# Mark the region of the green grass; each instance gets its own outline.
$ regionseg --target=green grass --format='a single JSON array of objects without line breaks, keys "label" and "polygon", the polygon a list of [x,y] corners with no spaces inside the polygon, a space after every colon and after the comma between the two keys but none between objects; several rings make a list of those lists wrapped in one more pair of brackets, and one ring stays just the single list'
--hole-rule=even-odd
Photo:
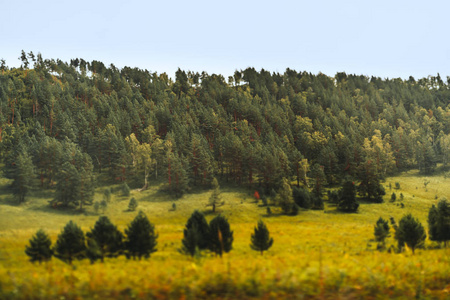
[{"label": "green grass", "polygon": [[[105,214],[123,231],[140,209],[144,211],[159,233],[158,250],[148,261],[128,261],[124,257],[107,260],[104,265],[98,264],[90,265],[87,260],[76,262],[73,268],[55,259],[48,264],[36,265],[29,263],[24,251],[30,237],[40,228],[46,229],[54,243],[63,226],[72,219],[85,231],[89,230],[98,218],[91,206],[84,212],[50,209],[47,202],[52,198],[52,191],[34,192],[23,205],[16,205],[5,188],[8,182],[0,178],[0,298],[142,298],[204,299],[215,298],[243,299],[254,298],[321,298],[325,299],[382,298],[407,298],[416,297],[446,299],[450,298],[450,249],[419,249],[414,256],[409,250],[400,254],[375,251],[376,244],[373,240],[373,227],[378,217],[399,219],[409,211],[425,225],[429,207],[442,197],[450,195],[449,179],[442,176],[430,177],[426,190],[423,185],[423,178],[415,170],[387,180],[385,203],[379,204],[361,203],[358,214],[344,214],[336,212],[335,207],[327,204],[324,211],[300,211],[298,216],[278,215],[275,207],[273,216],[266,216],[266,208],[254,203],[251,191],[230,186],[221,188],[225,205],[218,208],[218,212],[227,216],[234,232],[233,250],[221,259],[209,253],[198,259],[192,259],[179,253],[184,225],[194,209],[205,211],[208,221],[213,217],[207,204],[211,192],[197,191],[176,200],[159,190],[159,186],[152,186],[145,192],[132,191],[131,196],[125,198],[115,192]],[[274,246],[262,256],[249,248],[251,232],[260,218],[264,220],[274,240]],[[400,200],[389,203],[391,192],[404,195],[404,209],[399,206]],[[138,199],[139,206],[136,212],[127,212],[130,197]],[[400,182],[401,190],[388,189],[389,182],[394,188],[395,182]],[[101,200],[104,188],[99,188],[95,196],[96,200]],[[391,236],[387,242],[388,246],[396,243]],[[177,209],[171,212],[172,203],[176,203]],[[427,240],[426,247],[435,246]]]}]

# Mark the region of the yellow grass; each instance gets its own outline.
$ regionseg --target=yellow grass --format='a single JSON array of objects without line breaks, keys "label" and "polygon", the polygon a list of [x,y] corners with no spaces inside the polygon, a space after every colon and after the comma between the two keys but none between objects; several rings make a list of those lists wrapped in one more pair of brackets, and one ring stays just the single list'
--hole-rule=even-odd
[{"label": "yellow grass", "polygon": [[[401,183],[401,190],[388,189],[384,204],[361,204],[358,214],[338,214],[333,206],[327,206],[325,211],[300,211],[299,216],[266,215],[266,209],[254,203],[249,190],[222,187],[222,197],[226,204],[217,210],[228,217],[234,234],[233,250],[221,259],[210,254],[195,259],[179,254],[184,225],[194,209],[206,211],[210,191],[187,195],[176,201],[159,191],[156,186],[145,192],[132,191],[132,196],[139,201],[139,208],[145,212],[159,233],[158,250],[146,261],[129,261],[123,257],[92,265],[86,260],[77,262],[71,267],[55,259],[43,265],[29,263],[24,251],[30,237],[40,228],[46,229],[54,243],[60,231],[70,219],[88,231],[98,218],[90,206],[84,214],[49,209],[47,203],[52,193],[37,193],[21,206],[11,205],[11,195],[0,191],[0,298],[76,299],[135,298],[205,299],[216,298],[237,299],[259,298],[274,299],[285,298],[289,299],[320,298],[324,299],[397,298],[410,298],[415,297],[450,299],[450,249],[419,249],[414,256],[409,250],[400,254],[375,251],[376,245],[373,241],[373,225],[380,216],[386,219],[391,216],[398,220],[409,211],[425,225],[429,207],[441,197],[450,195],[449,179],[437,176],[428,178],[430,182],[426,190],[423,185],[423,178],[415,172],[409,172],[398,177],[388,179],[383,185]],[[274,240],[274,246],[262,256],[249,248],[251,232],[260,217],[265,222]],[[129,199],[115,194],[105,214],[123,231],[138,212],[126,212]],[[404,195],[404,208],[389,202],[391,192]],[[101,200],[103,189],[99,189],[95,199]],[[170,211],[173,201],[177,206],[176,211]],[[396,244],[391,236],[387,245]],[[8,182],[0,179],[0,188]],[[207,213],[208,221],[214,216]],[[435,245],[427,240],[427,246]]]}]

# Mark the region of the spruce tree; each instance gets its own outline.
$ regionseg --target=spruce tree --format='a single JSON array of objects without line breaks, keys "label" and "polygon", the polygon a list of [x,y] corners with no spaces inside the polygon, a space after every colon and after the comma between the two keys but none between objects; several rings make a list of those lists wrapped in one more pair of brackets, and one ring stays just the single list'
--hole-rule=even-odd
[{"label": "spruce tree", "polygon": [[132,197],[129,202],[128,206],[128,210],[131,211],[135,211],[138,206],[138,204],[137,200],[133,197]]},{"label": "spruce tree", "polygon": [[406,214],[399,222],[398,227],[395,234],[395,237],[399,244],[400,245],[406,244],[412,251],[414,255],[415,248],[422,246],[426,238],[426,234],[424,229],[422,225],[418,219],[414,218],[411,214]]},{"label": "spruce tree", "polygon": [[209,201],[208,206],[212,206],[212,212],[214,213],[217,206],[225,204],[223,203],[225,202],[221,201],[220,192],[220,187],[216,178],[214,178],[212,182],[212,186],[213,190],[209,199]]},{"label": "spruce tree", "polygon": [[261,219],[258,223],[257,227],[254,228],[254,232],[251,236],[251,242],[250,246],[253,250],[262,252],[261,253],[262,256],[263,252],[263,251],[267,250],[272,246],[273,242],[273,238],[270,237],[269,232],[266,226],[262,220]]},{"label": "spruce tree", "polygon": [[450,239],[450,203],[444,198],[438,202],[437,208],[433,204],[429,211],[428,218],[429,236],[431,240],[439,242],[444,242],[446,248],[447,243]]},{"label": "spruce tree", "polygon": [[130,196],[130,189],[127,183],[123,183],[121,188],[122,190],[122,194],[125,198],[126,197]]},{"label": "spruce tree", "polygon": [[195,223],[192,227],[184,229],[184,237],[182,240],[182,246],[180,252],[186,254],[191,255],[192,257],[200,250],[199,245],[200,240],[201,238],[201,234],[198,229]]},{"label": "spruce tree", "polygon": [[[192,232],[195,231],[198,233],[198,237],[196,245],[201,250],[208,249],[209,245],[210,235],[210,227],[203,214],[199,211],[195,210],[190,217],[187,222],[185,226],[184,233],[184,239],[187,239],[188,234],[192,235]],[[191,233],[188,232],[191,231]]]},{"label": "spruce tree", "polygon": [[66,263],[71,264],[74,259],[81,259],[85,257],[86,252],[85,237],[83,231],[73,221],[69,221],[59,235],[54,248],[55,256]]},{"label": "spruce tree", "polygon": [[275,199],[276,202],[281,208],[285,214],[290,214],[292,210],[292,208],[294,204],[294,200],[292,191],[291,187],[287,178],[283,178],[281,187],[280,188]]},{"label": "spruce tree", "polygon": [[375,226],[374,227],[374,233],[375,239],[378,243],[378,249],[384,249],[385,247],[385,239],[390,236],[389,229],[390,231],[390,227],[387,220],[384,220],[381,216],[377,221]]},{"label": "spruce tree", "polygon": [[210,240],[209,244],[210,250],[222,256],[223,252],[228,252],[232,249],[233,237],[233,231],[230,230],[230,226],[228,220],[221,215],[219,215],[210,221]]},{"label": "spruce tree", "polygon": [[356,188],[353,182],[351,181],[346,181],[341,189],[338,194],[338,210],[345,212],[356,212],[358,209],[359,205],[356,199]]},{"label": "spruce tree", "polygon": [[133,221],[129,225],[127,229],[125,229],[126,238],[125,241],[125,246],[126,254],[127,258],[131,258],[136,259],[136,256],[139,260],[143,257],[146,258],[150,257],[151,253],[152,253],[158,250],[156,248],[158,235],[155,233],[155,229],[153,224],[149,221],[146,215],[141,210]]},{"label": "spruce tree", "polygon": [[53,254],[51,247],[51,241],[48,235],[40,228],[33,237],[29,240],[30,245],[26,247],[25,253],[30,257],[30,261],[33,262],[38,261],[40,265],[41,262],[50,260]]},{"label": "spruce tree", "polygon": [[26,151],[23,153],[19,154],[14,164],[13,173],[12,171],[13,176],[12,177],[13,181],[11,186],[15,197],[18,203],[22,203],[25,201],[25,197],[31,189],[34,175],[34,170],[33,172],[34,167],[31,158]]},{"label": "spruce tree", "polygon": [[[102,263],[105,257],[116,257],[120,254],[123,249],[123,234],[119,231],[115,225],[111,223],[111,222],[107,216],[101,216],[95,224],[93,229],[89,233],[88,231],[86,235],[88,239],[88,246],[90,245],[90,239],[91,240],[95,241],[95,245],[91,243],[94,246],[98,248],[99,257]],[[91,249],[92,247],[87,247]]]}]

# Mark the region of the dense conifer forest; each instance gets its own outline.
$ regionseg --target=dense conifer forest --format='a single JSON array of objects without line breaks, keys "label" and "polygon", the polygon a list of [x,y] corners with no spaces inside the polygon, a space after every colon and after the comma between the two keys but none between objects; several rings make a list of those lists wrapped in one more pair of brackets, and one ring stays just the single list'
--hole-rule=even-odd
[{"label": "dense conifer forest", "polygon": [[251,68],[239,70],[227,78],[219,74],[197,73],[178,69],[173,80],[166,73],[159,74],[137,68],[106,66],[101,62],[74,59],[69,62],[44,58],[39,54],[21,52],[21,68],[9,68],[2,59],[0,74],[0,157],[6,177],[13,179],[11,188],[18,202],[24,202],[29,189],[55,189],[55,196],[50,204],[55,207],[62,206],[80,207],[92,204],[95,187],[115,183],[126,183],[133,189],[145,189],[154,182],[163,183],[162,189],[177,198],[193,188],[210,189],[214,178],[258,190],[262,195],[281,190],[286,182],[307,189],[320,199],[326,186],[339,186],[352,181],[361,196],[377,203],[381,192],[377,190],[377,182],[390,175],[414,168],[419,169],[421,174],[432,174],[439,167],[448,168],[450,153],[450,78],[443,80],[439,75],[418,79],[387,79],[342,73],[332,76],[288,69],[282,74]]}]

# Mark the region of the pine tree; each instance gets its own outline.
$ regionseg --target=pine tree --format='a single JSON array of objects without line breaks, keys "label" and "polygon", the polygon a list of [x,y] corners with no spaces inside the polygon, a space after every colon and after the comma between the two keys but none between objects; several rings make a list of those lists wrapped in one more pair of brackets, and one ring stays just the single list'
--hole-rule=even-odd
[{"label": "pine tree", "polygon": [[338,210],[346,212],[355,212],[358,210],[359,204],[356,199],[356,189],[354,183],[351,181],[346,181],[341,189],[338,194]]},{"label": "pine tree", "polygon": [[23,153],[19,154],[15,162],[13,170],[13,177],[12,175],[13,182],[11,186],[14,195],[18,203],[22,203],[25,201],[25,197],[28,193],[32,187],[32,185],[34,174],[33,168],[34,168],[31,158],[26,151]]},{"label": "pine tree", "polygon": [[146,215],[141,211],[138,214],[125,231],[126,237],[125,242],[125,246],[126,254],[127,258],[131,258],[136,259],[136,256],[139,260],[143,257],[146,258],[150,257],[151,253],[155,252],[157,251],[156,247],[157,243],[158,234],[155,233],[155,229],[153,224],[149,221]]},{"label": "pine tree", "polygon": [[[190,217],[187,222],[185,226],[184,233],[184,239],[186,239],[189,231],[196,231],[198,234],[198,238],[196,244],[200,250],[208,249],[209,245],[210,233],[210,228],[204,216],[201,212],[195,210]],[[192,236],[192,232],[190,233]]]},{"label": "pine tree", "polygon": [[108,203],[111,202],[112,195],[111,190],[112,189],[106,188],[104,191],[103,195],[103,199]]},{"label": "pine tree", "polygon": [[251,242],[250,246],[253,250],[262,252],[261,253],[262,256],[263,252],[263,251],[267,250],[272,246],[273,242],[273,238],[270,237],[269,232],[266,226],[262,220],[261,219],[258,223],[257,227],[254,228],[254,234],[251,235]]},{"label": "pine tree", "polygon": [[287,214],[291,213],[294,203],[295,205],[291,187],[287,178],[283,178],[281,187],[278,191],[277,195],[275,199],[276,203],[280,206],[284,213]]},{"label": "pine tree", "polygon": [[88,247],[90,239],[95,242],[95,246],[99,249],[99,257],[103,263],[105,257],[117,257],[121,252],[123,248],[123,235],[117,228],[114,224],[113,225],[107,216],[101,216],[95,224],[93,229],[89,233],[88,231],[86,235],[88,239]]},{"label": "pine tree", "polygon": [[121,188],[122,192],[122,194],[125,198],[126,197],[130,196],[130,189],[127,183],[123,183]]},{"label": "pine tree", "polygon": [[422,225],[418,219],[414,218],[411,214],[406,214],[399,222],[398,227],[395,233],[395,237],[399,244],[400,245],[406,244],[412,251],[414,255],[415,248],[422,246],[426,238],[426,234],[424,229]]},{"label": "pine tree", "polygon": [[390,231],[390,225],[389,227],[388,221],[380,217],[377,221],[375,226],[374,227],[374,233],[375,239],[378,243],[378,249],[384,249],[385,247],[385,239],[390,236],[389,229]]},{"label": "pine tree", "polygon": [[128,206],[128,210],[131,211],[135,211],[138,206],[138,204],[137,200],[133,197],[132,197],[129,202]]},{"label": "pine tree", "polygon": [[429,236],[430,240],[440,242],[444,242],[446,248],[447,243],[450,239],[450,203],[444,198],[438,202],[437,208],[433,204],[429,211],[428,218]]},{"label": "pine tree", "polygon": [[55,256],[66,263],[71,264],[74,259],[81,259],[85,257],[86,252],[85,237],[83,231],[73,221],[69,221],[59,235],[54,248]]},{"label": "pine tree", "polygon": [[212,212],[215,213],[215,210],[217,206],[220,206],[224,204],[224,203],[225,202],[221,201],[220,192],[220,187],[216,178],[214,178],[212,182],[212,186],[213,190],[209,199],[209,201],[208,206],[212,206]]},{"label": "pine tree", "polygon": [[201,237],[201,234],[198,229],[195,223],[192,227],[184,229],[184,237],[182,240],[182,246],[180,252],[186,254],[191,255],[192,257],[200,250],[199,245]]},{"label": "pine tree", "polygon": [[30,257],[30,261],[33,262],[38,261],[40,265],[44,261],[50,260],[53,254],[53,250],[51,248],[51,241],[48,235],[40,228],[33,237],[29,240],[30,245],[26,247],[25,253]]},{"label": "pine tree", "polygon": [[210,229],[210,240],[209,244],[210,250],[221,256],[224,252],[228,252],[232,249],[233,237],[233,231],[230,230],[230,226],[227,219],[219,214],[218,216],[211,220],[209,225]]},{"label": "pine tree", "polygon": [[361,166],[360,175],[361,182],[358,188],[359,194],[364,197],[371,202],[380,203],[384,202],[382,196],[386,195],[384,187],[380,183],[379,177],[377,172],[376,165],[371,161],[367,161]]}]

